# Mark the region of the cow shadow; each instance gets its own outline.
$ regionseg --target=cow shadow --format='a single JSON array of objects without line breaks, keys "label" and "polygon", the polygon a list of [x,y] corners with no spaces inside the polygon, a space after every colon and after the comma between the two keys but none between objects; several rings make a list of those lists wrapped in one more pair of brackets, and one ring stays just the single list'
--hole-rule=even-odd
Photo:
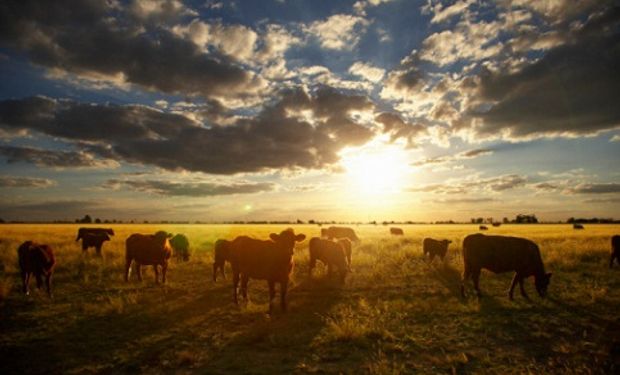
[{"label": "cow shadow", "polygon": [[466,303],[466,300],[461,295],[460,286],[461,288],[461,273],[455,268],[445,262],[438,263],[435,266],[435,261],[431,263],[427,261],[428,270],[427,274],[436,280],[449,291],[450,295],[455,298],[461,303]]}]

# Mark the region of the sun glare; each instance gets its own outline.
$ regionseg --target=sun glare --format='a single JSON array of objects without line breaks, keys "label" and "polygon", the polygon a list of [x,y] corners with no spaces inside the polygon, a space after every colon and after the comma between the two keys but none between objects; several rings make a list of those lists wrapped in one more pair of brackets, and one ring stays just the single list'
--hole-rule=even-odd
[{"label": "sun glare", "polygon": [[394,146],[376,146],[372,148],[356,149],[351,149],[344,152],[342,156],[342,163],[347,173],[350,191],[370,196],[387,195],[399,192],[407,181],[408,163],[406,152],[402,148]]}]

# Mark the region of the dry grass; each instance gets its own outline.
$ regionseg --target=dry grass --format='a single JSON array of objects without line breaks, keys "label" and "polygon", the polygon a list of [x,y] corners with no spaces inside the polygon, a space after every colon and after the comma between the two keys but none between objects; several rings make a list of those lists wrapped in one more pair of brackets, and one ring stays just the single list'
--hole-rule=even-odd
[{"label": "dry grass", "polygon": [[[620,268],[608,270],[609,236],[620,232],[618,225],[588,225],[584,231],[574,231],[569,225],[501,226],[488,232],[527,237],[539,243],[547,269],[553,273],[549,299],[537,298],[530,279],[527,286],[533,301],[528,303],[517,295],[513,303],[504,296],[512,275],[483,273],[481,283],[484,298],[461,300],[458,289],[462,264],[460,249],[463,237],[478,230],[475,225],[404,226],[405,237],[390,237],[386,226],[361,226],[356,229],[363,241],[353,249],[353,270],[343,287],[320,271],[311,279],[307,278],[307,240],[297,246],[294,285],[289,295],[290,312],[267,317],[267,288],[262,281],[250,281],[250,304],[238,309],[232,304],[230,280],[211,282],[212,253],[214,240],[248,234],[262,239],[283,226],[167,225],[116,225],[114,239],[104,245],[102,258],[83,252],[75,241],[76,225],[1,225],[0,236],[0,373],[94,373],[144,372],[161,373],[274,373],[307,372],[391,374],[400,373],[601,373],[618,371],[620,359],[609,354],[620,347]],[[189,263],[171,262],[168,285],[154,286],[152,268],[144,270],[144,282],[123,283],[124,239],[133,232],[151,233],[160,229],[188,235],[194,252]],[[16,261],[16,248],[27,239],[51,244],[56,251],[58,263],[54,279],[55,299],[50,301],[43,291],[22,297]],[[427,263],[422,257],[421,242],[424,237],[453,239],[446,262]],[[319,234],[318,226],[295,226],[309,237]]]}]

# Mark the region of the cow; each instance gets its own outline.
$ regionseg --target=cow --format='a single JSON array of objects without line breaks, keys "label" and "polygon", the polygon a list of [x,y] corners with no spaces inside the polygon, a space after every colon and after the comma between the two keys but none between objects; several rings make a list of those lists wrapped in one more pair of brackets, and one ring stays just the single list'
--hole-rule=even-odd
[{"label": "cow", "polygon": [[230,258],[233,274],[233,302],[238,305],[238,286],[241,277],[241,294],[247,302],[247,285],[250,278],[268,281],[269,289],[269,315],[273,310],[273,300],[275,296],[275,284],[280,283],[281,310],[285,312],[287,307],[286,300],[287,289],[290,275],[294,266],[293,256],[295,243],[304,240],[306,236],[302,234],[295,234],[293,229],[289,228],[279,234],[271,233],[270,240],[259,240],[244,236],[237,237],[229,244]]},{"label": "cow", "polygon": [[187,237],[183,234],[176,234],[169,240],[171,245],[173,249],[173,255],[183,261],[188,261],[190,257],[189,241]]},{"label": "cow", "polygon": [[488,230],[488,227],[484,225],[480,225],[479,228],[479,230]]},{"label": "cow", "polygon": [[404,235],[404,231],[400,228],[395,227],[391,227],[390,230],[390,234],[395,235]]},{"label": "cow", "polygon": [[541,297],[545,297],[552,273],[546,273],[543,264],[538,246],[530,240],[522,238],[505,236],[488,236],[481,234],[473,234],[466,237],[463,241],[463,251],[464,269],[461,287],[461,295],[465,296],[464,284],[470,276],[473,280],[474,288],[478,297],[480,297],[479,280],[481,269],[485,268],[495,273],[515,272],[508,293],[509,300],[513,300],[513,291],[518,281],[523,298],[529,299],[524,288],[523,280],[530,276],[534,276],[536,290]]},{"label": "cow", "polygon": [[347,238],[355,243],[360,241],[355,232],[352,228],[346,227],[330,226],[329,228],[325,228],[321,229],[321,236],[330,239]]},{"label": "cow", "polygon": [[446,239],[442,240],[437,240],[429,238],[425,238],[423,241],[423,253],[425,257],[428,253],[430,256],[430,261],[433,261],[435,256],[439,256],[442,261],[443,261],[448,250],[448,246],[452,241]]},{"label": "cow", "polygon": [[169,240],[169,234],[163,231],[159,231],[153,235],[137,234],[130,235],[126,240],[126,254],[125,281],[127,282],[129,279],[132,261],[135,261],[137,274],[140,281],[142,281],[140,266],[144,265],[152,265],[155,273],[155,282],[159,284],[159,277],[158,266],[162,267],[162,283],[165,283],[168,263],[172,253],[172,249]]},{"label": "cow", "polygon": [[580,229],[584,229],[584,226],[581,224],[576,223],[574,224],[573,225],[573,229],[579,230]]},{"label": "cow", "polygon": [[492,223],[492,226],[495,227],[500,227],[501,225],[501,223],[497,222]]},{"label": "cow", "polygon": [[113,236],[115,234],[114,233],[113,229],[109,228],[94,228],[82,227],[78,229],[78,233],[77,235],[76,242],[80,240],[86,233],[105,233],[109,235],[109,236]]},{"label": "cow", "polygon": [[52,294],[51,280],[54,268],[56,264],[55,256],[51,247],[44,244],[37,244],[31,241],[26,241],[20,245],[17,251],[18,255],[18,261],[23,285],[22,290],[25,295],[29,295],[29,284],[32,274],[34,274],[37,282],[37,287],[39,290],[42,286],[42,277],[45,276],[45,283],[48,295],[51,299]]},{"label": "cow", "polygon": [[216,282],[217,280],[217,275],[218,269],[221,273],[223,279],[226,279],[225,270],[224,271],[226,261],[230,262],[230,245],[231,241],[226,240],[222,239],[218,239],[215,243],[214,248],[213,276],[213,281]]},{"label": "cow", "polygon": [[351,241],[347,238],[342,238],[337,240],[344,250],[347,261],[348,270],[351,272],[352,250],[352,245]]},{"label": "cow", "polygon": [[341,283],[344,283],[349,267],[347,263],[346,251],[342,243],[317,237],[312,237],[309,242],[309,276],[312,277],[312,271],[316,265],[316,261],[319,260],[328,267],[328,276],[330,276],[334,273],[334,268],[338,268]]},{"label": "cow", "polygon": [[110,237],[109,237],[108,233],[102,231],[100,232],[86,232],[81,235],[82,243],[82,249],[84,253],[90,247],[94,247],[96,250],[96,254],[100,256],[101,254],[101,250],[102,246],[105,241],[110,241]]},{"label": "cow", "polygon": [[610,260],[609,267],[612,268],[614,260],[616,260],[620,265],[620,235],[613,235],[611,239],[611,256]]}]

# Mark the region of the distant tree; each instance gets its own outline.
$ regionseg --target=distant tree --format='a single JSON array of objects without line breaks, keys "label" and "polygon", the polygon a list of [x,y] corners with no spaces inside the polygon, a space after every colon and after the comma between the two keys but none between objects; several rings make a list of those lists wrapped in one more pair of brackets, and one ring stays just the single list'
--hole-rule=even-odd
[{"label": "distant tree", "polygon": [[95,223],[100,224],[101,222],[102,221],[98,218],[96,218],[95,221]]},{"label": "distant tree", "polygon": [[297,224],[304,224],[304,222],[302,220],[298,219],[297,220]]},{"label": "distant tree", "polygon": [[504,217],[502,221],[503,221],[504,224],[506,224],[510,222],[508,218],[506,217]]},{"label": "distant tree", "polygon": [[1,224],[5,223],[5,219],[4,221],[1,217],[0,220],[0,224]]},{"label": "distant tree", "polygon": [[488,217],[487,219],[486,217],[486,222],[490,224],[494,223],[493,222],[493,218],[492,217]]},{"label": "distant tree", "polygon": [[312,219],[307,222],[310,224],[316,224],[315,220],[313,219]]},{"label": "distant tree", "polygon": [[482,224],[484,222],[484,218],[480,217],[478,219],[477,217],[475,223],[478,224]]},{"label": "distant tree", "polygon": [[79,219],[79,223],[92,223],[92,219],[89,215],[85,215],[80,221]]}]

